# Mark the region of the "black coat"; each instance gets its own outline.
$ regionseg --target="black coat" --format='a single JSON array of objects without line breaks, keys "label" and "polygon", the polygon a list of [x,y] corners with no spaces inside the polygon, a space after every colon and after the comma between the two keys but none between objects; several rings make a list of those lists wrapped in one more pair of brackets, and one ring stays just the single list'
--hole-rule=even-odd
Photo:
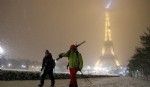
[{"label": "black coat", "polygon": [[52,57],[53,56],[47,55],[49,56],[45,56],[43,59],[42,65],[42,69],[45,68],[45,70],[49,69],[53,69],[55,65],[54,62],[55,64],[55,62]]}]

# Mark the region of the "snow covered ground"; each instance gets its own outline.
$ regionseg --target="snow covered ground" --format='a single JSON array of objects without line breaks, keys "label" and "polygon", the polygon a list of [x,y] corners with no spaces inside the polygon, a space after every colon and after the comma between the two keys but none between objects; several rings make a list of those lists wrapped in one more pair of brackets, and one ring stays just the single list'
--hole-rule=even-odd
[{"label": "snow covered ground", "polygon": [[[78,79],[78,83],[79,87],[150,87],[150,81],[143,80],[129,77],[111,77],[107,78],[96,78],[88,79],[93,83],[91,84],[89,83],[83,79]],[[37,87],[37,86],[39,83],[39,81],[35,80],[28,80],[24,81],[0,81],[0,87]],[[56,86],[54,87],[68,87],[69,80],[68,79],[64,79],[62,80],[56,80]],[[51,81],[47,80],[46,79],[44,87],[50,87],[50,82]]]}]

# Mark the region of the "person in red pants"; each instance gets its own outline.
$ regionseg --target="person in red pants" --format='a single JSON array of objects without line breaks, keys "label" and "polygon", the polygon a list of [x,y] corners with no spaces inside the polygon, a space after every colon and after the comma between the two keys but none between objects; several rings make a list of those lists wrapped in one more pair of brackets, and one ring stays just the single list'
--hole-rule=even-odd
[{"label": "person in red pants", "polygon": [[83,67],[83,61],[81,53],[80,54],[77,50],[77,47],[75,45],[71,45],[70,48],[70,50],[69,51],[65,53],[61,53],[59,54],[59,58],[56,59],[58,60],[63,57],[68,57],[69,62],[69,66],[68,64],[69,67],[70,75],[70,82],[69,87],[78,87],[78,86],[76,78],[77,71],[81,71]]}]

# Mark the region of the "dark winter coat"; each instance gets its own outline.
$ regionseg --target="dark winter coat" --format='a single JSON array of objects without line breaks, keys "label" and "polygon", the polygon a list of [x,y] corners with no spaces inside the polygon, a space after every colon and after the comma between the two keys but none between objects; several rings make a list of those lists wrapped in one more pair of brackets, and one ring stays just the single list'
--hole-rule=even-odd
[{"label": "dark winter coat", "polygon": [[49,56],[45,56],[43,59],[42,65],[42,69],[41,70],[44,68],[47,69],[53,69],[55,66],[55,62],[52,57],[51,55],[47,55]]}]

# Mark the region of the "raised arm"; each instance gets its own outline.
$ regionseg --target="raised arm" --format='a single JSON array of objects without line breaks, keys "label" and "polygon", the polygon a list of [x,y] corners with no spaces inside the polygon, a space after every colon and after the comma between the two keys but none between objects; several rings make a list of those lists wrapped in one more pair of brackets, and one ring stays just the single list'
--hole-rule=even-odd
[{"label": "raised arm", "polygon": [[64,57],[68,57],[70,52],[70,51],[65,52],[67,53],[61,53],[59,54],[59,58],[56,59],[57,61],[62,58]]}]

